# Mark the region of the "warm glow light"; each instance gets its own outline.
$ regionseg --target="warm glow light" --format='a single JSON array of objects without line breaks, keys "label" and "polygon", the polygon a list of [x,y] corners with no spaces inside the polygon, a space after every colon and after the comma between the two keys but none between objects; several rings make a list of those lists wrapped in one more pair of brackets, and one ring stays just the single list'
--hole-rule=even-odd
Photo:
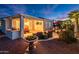
[{"label": "warm glow light", "polygon": [[25,22],[24,25],[29,25],[29,22]]},{"label": "warm glow light", "polygon": [[20,23],[19,18],[14,18],[16,19],[12,19],[12,28],[17,31],[20,30]]}]

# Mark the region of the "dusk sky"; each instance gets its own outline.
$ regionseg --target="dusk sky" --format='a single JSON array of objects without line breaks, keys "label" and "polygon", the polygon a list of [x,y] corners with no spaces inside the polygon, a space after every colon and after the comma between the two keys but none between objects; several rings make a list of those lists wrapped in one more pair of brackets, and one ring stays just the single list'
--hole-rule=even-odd
[{"label": "dusk sky", "polygon": [[27,5],[29,4],[23,5],[25,4],[21,5],[23,4],[19,5],[19,4],[14,5],[16,4],[10,5],[6,4],[8,5],[4,4],[2,5],[0,5],[0,17],[8,16],[12,15],[21,14],[26,14],[38,17],[42,17],[50,19],[62,18],[67,17],[67,15],[70,11],[75,10],[79,10],[79,5],[77,4],[35,4],[37,5],[33,4],[31,4]]}]

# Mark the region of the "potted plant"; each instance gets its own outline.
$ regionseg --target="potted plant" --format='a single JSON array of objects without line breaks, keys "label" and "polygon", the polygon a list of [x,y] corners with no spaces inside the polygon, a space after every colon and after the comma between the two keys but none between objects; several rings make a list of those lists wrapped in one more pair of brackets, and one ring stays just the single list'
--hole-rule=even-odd
[{"label": "potted plant", "polygon": [[36,39],[37,38],[36,35],[30,35],[32,36],[27,36],[26,39],[27,40],[31,41]]},{"label": "potted plant", "polygon": [[36,35],[32,35],[32,36],[25,37],[27,38],[25,39],[29,41],[29,53],[32,54],[34,49],[34,43],[35,41],[33,40],[37,39],[37,36]]}]

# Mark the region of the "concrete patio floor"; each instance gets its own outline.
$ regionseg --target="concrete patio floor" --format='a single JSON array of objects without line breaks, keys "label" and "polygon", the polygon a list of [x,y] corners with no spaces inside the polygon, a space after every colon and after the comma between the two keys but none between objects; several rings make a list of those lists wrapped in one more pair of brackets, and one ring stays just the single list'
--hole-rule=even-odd
[{"label": "concrete patio floor", "polygon": [[27,46],[28,48],[28,43],[24,40],[20,39],[14,40],[12,40],[6,37],[1,37],[0,40],[0,54],[7,54],[5,53],[10,54],[24,54],[26,50]]},{"label": "concrete patio floor", "polygon": [[62,41],[54,40],[50,40],[48,41],[42,41],[36,44],[37,46],[34,50],[34,52],[32,53],[39,54],[78,54],[79,52],[79,42],[71,44],[68,44]]},{"label": "concrete patio floor", "polygon": [[[77,53],[78,55],[79,51],[79,42],[71,44],[66,44],[65,42],[56,40],[55,38],[54,40],[40,41],[35,44],[36,46],[37,47],[33,49],[33,54],[65,54],[63,53],[67,54],[71,54],[72,52],[72,54]],[[22,54],[27,53],[26,50],[28,46],[28,44],[25,40],[19,39],[21,40],[9,40],[7,37],[7,40],[5,36],[4,38],[1,38],[0,43],[0,53],[3,53],[8,52],[6,53],[17,54]],[[3,51],[4,51],[5,52],[3,52]]]},{"label": "concrete patio floor", "polygon": [[[65,42],[62,41],[59,41],[57,38],[58,36],[53,37],[53,39],[50,40],[45,40],[45,41],[39,41],[35,44],[36,45],[36,48],[33,49],[33,53],[32,54],[78,54],[79,53],[79,41],[77,43],[73,43],[73,44],[66,44]],[[26,54],[29,52],[26,52],[27,47],[30,45],[28,43],[26,40],[23,40],[23,39],[12,40],[6,37],[2,37],[0,38],[0,52],[2,54],[4,53],[5,54],[5,53],[10,53],[10,54],[24,54],[25,52]],[[54,36],[54,34],[57,35],[56,33],[53,33],[53,36]],[[56,38],[56,39],[55,39]]]}]

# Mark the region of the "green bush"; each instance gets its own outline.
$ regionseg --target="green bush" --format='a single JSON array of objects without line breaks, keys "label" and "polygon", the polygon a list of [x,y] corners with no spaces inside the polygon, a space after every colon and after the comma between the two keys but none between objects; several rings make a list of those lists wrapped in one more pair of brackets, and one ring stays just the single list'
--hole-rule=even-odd
[{"label": "green bush", "polygon": [[47,39],[48,38],[46,33],[41,32],[37,32],[39,33],[36,33],[36,37],[37,35],[39,39]]},{"label": "green bush", "polygon": [[26,37],[26,40],[30,40],[28,41],[35,40],[37,38],[36,35],[34,35]]},{"label": "green bush", "polygon": [[67,43],[73,43],[77,41],[76,37],[75,39],[74,37],[74,33],[71,29],[67,29],[67,30],[60,33],[60,39],[61,39]]},{"label": "green bush", "polygon": [[51,36],[52,38],[52,35],[53,31],[48,31],[47,35],[49,39]]}]

